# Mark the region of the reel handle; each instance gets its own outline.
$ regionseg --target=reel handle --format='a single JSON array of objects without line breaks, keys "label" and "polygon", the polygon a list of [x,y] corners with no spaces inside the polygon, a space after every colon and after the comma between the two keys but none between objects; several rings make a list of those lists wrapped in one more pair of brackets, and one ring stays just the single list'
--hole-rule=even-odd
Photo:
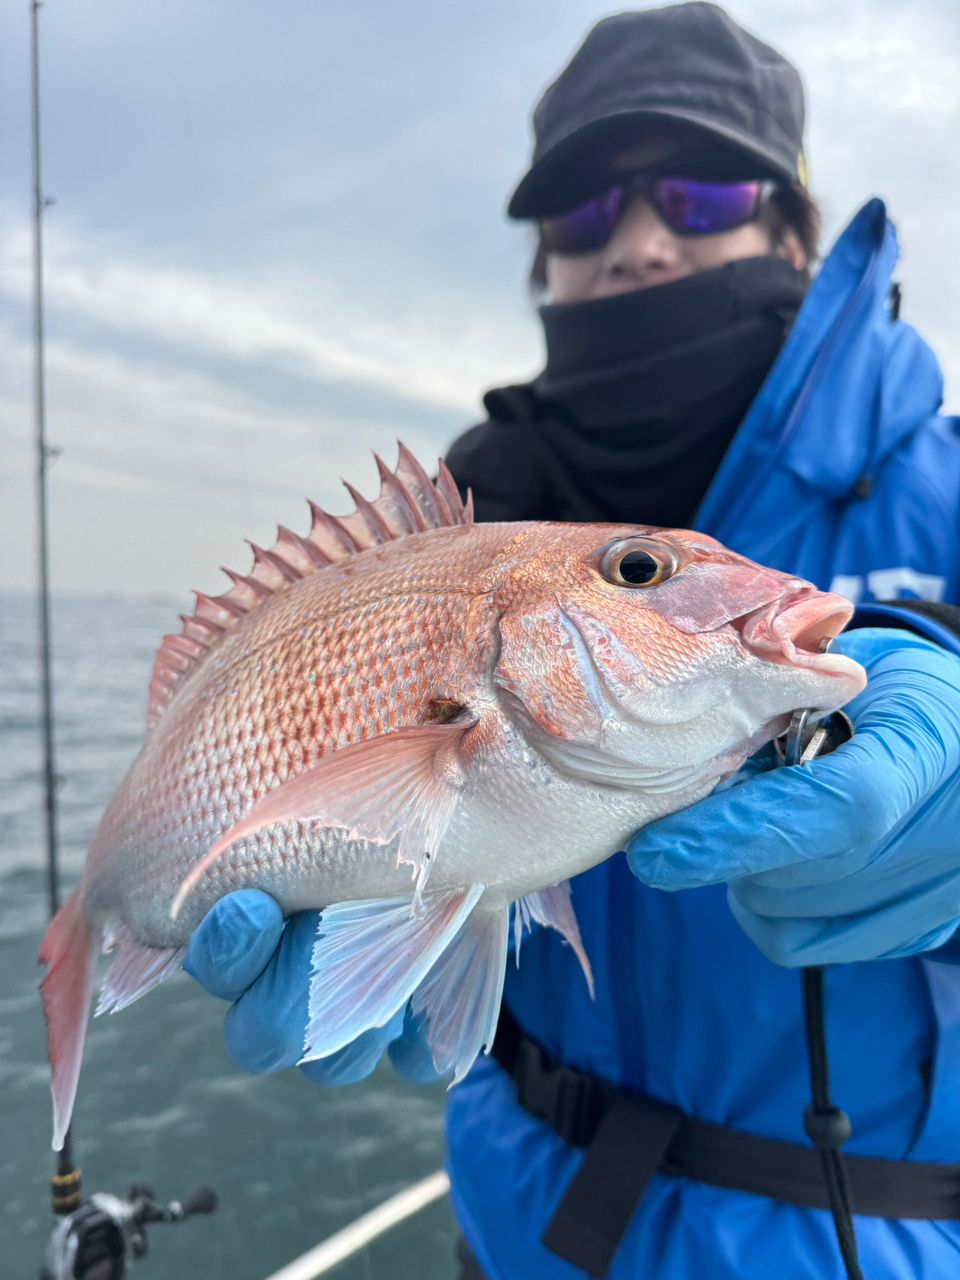
[{"label": "reel handle", "polygon": [[[193,1190],[183,1202],[173,1201],[169,1204],[169,1209],[176,1213],[176,1218],[184,1218],[189,1216],[213,1213],[217,1209],[219,1201],[217,1193],[210,1187],[206,1185],[200,1185]],[[179,1208],[179,1213],[175,1212]]]}]

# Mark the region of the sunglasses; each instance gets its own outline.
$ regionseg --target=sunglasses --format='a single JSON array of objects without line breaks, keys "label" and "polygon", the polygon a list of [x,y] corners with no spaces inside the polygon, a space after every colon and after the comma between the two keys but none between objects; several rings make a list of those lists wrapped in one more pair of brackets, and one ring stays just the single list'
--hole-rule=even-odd
[{"label": "sunglasses", "polygon": [[643,195],[670,230],[681,236],[709,235],[731,230],[755,220],[764,202],[776,187],[774,182],[763,180],[721,180],[677,175],[660,168],[631,172],[601,193],[563,213],[540,220],[541,247],[547,253],[570,256],[598,251],[608,243],[632,199],[637,195]]}]

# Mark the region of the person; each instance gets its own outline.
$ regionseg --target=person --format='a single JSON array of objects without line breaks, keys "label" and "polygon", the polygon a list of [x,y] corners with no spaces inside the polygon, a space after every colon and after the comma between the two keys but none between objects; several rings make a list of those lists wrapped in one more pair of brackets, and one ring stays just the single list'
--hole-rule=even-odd
[{"label": "person", "polygon": [[[448,1139],[454,1209],[465,1237],[463,1275],[558,1280],[578,1275],[729,1279],[841,1275],[840,1253],[803,1114],[809,1098],[799,966],[824,965],[831,1088],[853,1125],[846,1144],[861,1261],[869,1280],[946,1276],[960,1264],[960,939],[960,663],[957,520],[960,422],[938,415],[942,382],[931,350],[900,317],[891,286],[898,246],[882,202],[869,201],[816,272],[818,211],[803,182],[803,87],[793,66],[711,3],[624,13],[598,23],[536,107],[534,159],[508,209],[540,231],[532,277],[546,338],[546,367],[532,382],[487,393],[487,420],[456,440],[447,460],[460,486],[472,488],[478,518],[625,521],[702,529],[750,557],[844,592],[859,605],[853,626],[836,643],[868,668],[869,685],[850,707],[855,738],[804,768],[771,769],[760,759],[745,780],[641,831],[626,850],[573,881],[574,903],[597,979],[592,1002],[570,949],[550,930],[536,930],[508,974],[497,1046],[449,1096]],[[301,1050],[314,913],[286,922],[266,895],[247,891],[219,902],[193,937],[186,967],[214,993],[233,1001],[225,1031],[232,1056],[254,1072],[293,1065]],[[325,1084],[363,1078],[385,1054],[414,1080],[433,1071],[416,1025],[401,1011],[391,1023],[303,1071]]]}]

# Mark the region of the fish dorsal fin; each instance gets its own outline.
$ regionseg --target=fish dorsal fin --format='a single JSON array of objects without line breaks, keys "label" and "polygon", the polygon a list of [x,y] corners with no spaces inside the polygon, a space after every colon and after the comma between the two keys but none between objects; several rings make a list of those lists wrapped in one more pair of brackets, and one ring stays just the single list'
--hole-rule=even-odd
[{"label": "fish dorsal fin", "polygon": [[372,503],[360,495],[350,484],[345,485],[356,507],[351,514],[337,518],[310,502],[311,528],[303,537],[280,525],[275,546],[267,551],[250,543],[255,562],[246,576],[224,569],[233,585],[218,597],[196,592],[196,607],[193,616],[181,615],[182,631],[164,637],[156,657],[149,689],[147,728],[151,731],[183,682],[234,625],[258,605],[321,568],[354,555],[370,547],[431,529],[469,524],[473,521],[472,496],[463,503],[453,477],[442,460],[438,461],[438,478],[434,483],[406,447],[400,443],[398,465],[393,472],[374,454],[381,481],[380,493]]}]

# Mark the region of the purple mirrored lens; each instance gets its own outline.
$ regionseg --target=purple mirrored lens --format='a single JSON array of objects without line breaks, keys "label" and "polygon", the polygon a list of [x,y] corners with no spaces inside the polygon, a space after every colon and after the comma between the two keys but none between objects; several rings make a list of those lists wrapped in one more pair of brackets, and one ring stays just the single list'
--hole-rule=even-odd
[{"label": "purple mirrored lens", "polygon": [[591,252],[604,246],[609,240],[622,213],[626,196],[625,188],[620,184],[564,213],[541,221],[540,225],[542,246],[548,252],[570,255]]},{"label": "purple mirrored lens", "polygon": [[653,185],[652,197],[655,208],[669,228],[680,234],[710,234],[732,229],[748,222],[755,217],[759,207],[762,185],[760,181],[728,182],[709,182],[679,177],[659,178]]}]

